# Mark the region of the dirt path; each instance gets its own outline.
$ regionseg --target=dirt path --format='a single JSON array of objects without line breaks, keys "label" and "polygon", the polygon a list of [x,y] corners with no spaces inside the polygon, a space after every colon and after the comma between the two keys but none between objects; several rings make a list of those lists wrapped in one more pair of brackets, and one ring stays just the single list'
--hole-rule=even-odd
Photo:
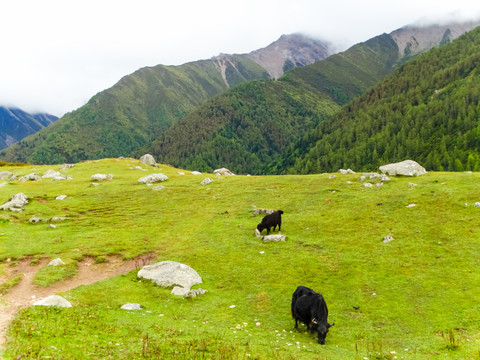
[{"label": "dirt path", "polygon": [[75,277],[54,284],[48,288],[44,288],[33,285],[34,276],[37,271],[49,263],[50,259],[43,259],[34,265],[30,265],[30,259],[20,260],[18,266],[8,268],[6,276],[0,279],[1,282],[23,272],[24,276],[18,285],[13,288],[4,295],[0,297],[0,349],[3,349],[6,339],[6,332],[11,322],[19,309],[29,306],[35,302],[48,296],[61,292],[67,291],[81,285],[86,285],[115,276],[126,273],[139,268],[150,263],[153,259],[151,254],[147,254],[138,257],[130,261],[124,261],[118,256],[111,256],[107,257],[108,262],[104,263],[95,264],[93,258],[86,258],[78,263],[78,271]]}]

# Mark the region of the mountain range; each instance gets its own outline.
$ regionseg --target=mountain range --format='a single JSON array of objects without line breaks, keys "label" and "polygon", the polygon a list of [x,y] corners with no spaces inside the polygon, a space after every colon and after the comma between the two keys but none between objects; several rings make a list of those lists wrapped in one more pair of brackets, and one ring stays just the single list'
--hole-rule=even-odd
[{"label": "mountain range", "polygon": [[168,66],[160,65],[140,69],[130,75],[125,76],[114,86],[93,96],[87,104],[72,112],[68,113],[45,131],[41,131],[31,137],[16,144],[1,155],[2,158],[14,158],[24,162],[37,163],[51,163],[76,162],[87,159],[123,156],[127,156],[139,148],[147,145],[172,125],[209,99],[243,82],[258,79],[270,79],[283,73],[283,69],[324,59],[331,51],[328,44],[307,38],[301,35],[283,36],[264,50],[258,50],[250,54],[220,55],[207,60],[201,60],[177,66]]},{"label": "mountain range", "polygon": [[[315,41],[299,35],[283,36],[275,43],[261,50],[241,55],[224,55],[175,67],[162,65],[142,69],[121,79],[115,86],[96,95],[84,106],[66,115],[50,126],[0,152],[0,158],[9,161],[21,161],[35,163],[52,163],[71,162],[106,157],[129,156],[150,152],[160,161],[176,166],[207,171],[224,165],[239,173],[278,173],[293,171],[309,172],[308,167],[295,162],[297,157],[303,158],[322,138],[322,124],[331,124],[337,113],[344,113],[353,99],[360,96],[422,53],[434,47],[451,42],[461,34],[476,27],[479,23],[471,22],[421,27],[408,26],[388,34],[383,34],[333,56],[330,45]],[[327,171],[322,165],[315,170]]]},{"label": "mountain range", "polygon": [[58,119],[58,117],[49,114],[41,113],[30,114],[20,109],[16,108],[0,106],[0,149],[3,149],[26,137],[27,136],[35,133],[49,125]]}]

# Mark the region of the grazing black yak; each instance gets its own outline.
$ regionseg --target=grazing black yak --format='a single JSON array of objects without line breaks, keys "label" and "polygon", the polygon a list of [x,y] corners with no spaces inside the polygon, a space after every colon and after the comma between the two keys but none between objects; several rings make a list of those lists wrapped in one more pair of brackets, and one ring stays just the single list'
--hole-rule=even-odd
[{"label": "grazing black yak", "polygon": [[281,227],[281,214],[283,214],[283,210],[279,210],[265,216],[262,220],[260,224],[257,225],[257,228],[260,233],[265,229],[267,229],[267,236],[269,233],[271,228],[273,227],[273,231],[274,231],[278,224],[278,230],[280,233]]},{"label": "grazing black yak", "polygon": [[292,296],[292,303],[291,307],[292,311],[292,316],[295,320],[295,329],[298,329],[298,321],[305,323],[309,332],[317,332],[319,344],[325,344],[325,339],[330,327],[335,323],[329,324],[327,320],[328,316],[328,308],[322,295],[317,293],[313,290],[303,286],[298,286]]}]

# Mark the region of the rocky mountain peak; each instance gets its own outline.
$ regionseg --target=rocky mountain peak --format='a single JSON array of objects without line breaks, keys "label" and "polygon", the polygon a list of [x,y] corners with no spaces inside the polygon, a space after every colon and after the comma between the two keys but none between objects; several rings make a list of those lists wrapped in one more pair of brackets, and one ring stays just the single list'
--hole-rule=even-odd
[{"label": "rocky mountain peak", "polygon": [[332,47],[329,43],[316,40],[301,34],[296,34],[282,35],[279,39],[266,47],[252,52],[245,55],[252,60],[267,70],[271,77],[276,79],[283,75],[285,71],[287,71],[295,67],[309,65],[313,63],[326,58],[333,53]]},{"label": "rocky mountain peak", "polygon": [[466,32],[472,30],[480,25],[480,20],[475,21],[461,22],[454,22],[443,24],[423,26],[419,25],[410,25],[396,30],[390,34],[393,39],[398,45],[400,57],[410,56],[418,54],[441,44],[450,42]]}]

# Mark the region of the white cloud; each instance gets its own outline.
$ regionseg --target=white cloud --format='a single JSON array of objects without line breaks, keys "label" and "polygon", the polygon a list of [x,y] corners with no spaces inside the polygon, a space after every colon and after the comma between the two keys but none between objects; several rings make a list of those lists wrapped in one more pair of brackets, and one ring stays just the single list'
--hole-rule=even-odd
[{"label": "white cloud", "polygon": [[474,1],[412,0],[395,1],[383,0],[288,0],[247,0],[241,1],[219,0],[178,0],[174,1],[140,0],[131,1],[121,0],[18,0],[1,2],[0,7],[2,18],[0,25],[3,52],[0,61],[0,104],[17,106],[28,111],[44,111],[59,115],[77,108],[98,92],[113,85],[122,77],[142,67],[159,64],[176,65],[195,60],[209,58],[220,53],[245,53],[267,45],[282,35],[295,32],[304,32],[319,38],[329,40],[346,47],[419,20],[430,21],[452,15],[466,17],[480,14],[480,4]]}]

